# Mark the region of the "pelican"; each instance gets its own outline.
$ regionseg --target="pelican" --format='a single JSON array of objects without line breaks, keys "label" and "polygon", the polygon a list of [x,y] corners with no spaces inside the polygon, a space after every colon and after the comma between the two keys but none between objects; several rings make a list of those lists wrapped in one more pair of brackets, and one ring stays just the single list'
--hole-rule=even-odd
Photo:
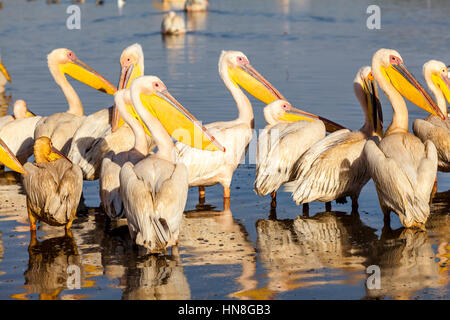
[{"label": "pelican", "polygon": [[[336,199],[341,199],[350,196],[352,201],[352,211],[357,213],[359,194],[366,183],[371,179],[363,156],[363,151],[366,141],[372,139],[378,140],[382,134],[381,115],[381,107],[378,101],[375,84],[369,67],[363,67],[358,72],[354,80],[354,90],[364,112],[365,118],[364,124],[359,131],[352,131],[345,129],[334,132],[311,146],[299,159],[292,170],[291,181],[285,184],[285,191],[292,192],[293,199],[298,204],[306,204],[313,201],[329,202]],[[327,205],[327,212],[330,206]]]},{"label": "pelican", "polygon": [[70,145],[75,132],[85,118],[83,106],[79,97],[64,75],[67,74],[76,79],[98,90],[110,94],[114,94],[116,90],[114,86],[92,69],[78,59],[73,51],[63,48],[52,50],[48,57],[48,67],[55,81],[61,88],[68,102],[69,107],[66,112],[56,113],[47,117],[43,117],[36,126],[34,137],[36,139],[42,136],[49,137],[56,148],[66,155],[69,150]]},{"label": "pelican", "polygon": [[413,125],[413,132],[423,142],[430,139],[434,144],[438,152],[438,171],[450,172],[450,121],[448,117],[448,113],[446,99],[450,102],[450,81],[448,77],[448,71],[446,65],[442,62],[434,60],[431,60],[423,65],[423,74],[429,88],[434,95],[438,106],[445,119],[434,115],[429,116],[423,120],[419,119],[414,120]]},{"label": "pelican", "polygon": [[208,6],[209,6],[209,2],[206,0],[187,0],[185,4],[185,11],[190,12],[206,11]]},{"label": "pelican", "polygon": [[[252,106],[240,86],[255,97],[266,103],[270,103],[278,99],[285,99],[270,83],[251,66],[249,60],[242,52],[234,51],[223,51],[219,60],[219,73],[225,85],[235,100],[239,114],[237,119],[232,121],[211,123],[205,126],[208,131],[219,140],[225,149],[225,153],[212,152],[195,149],[180,142],[175,143],[178,151],[177,162],[182,162],[187,166],[189,175],[189,186],[199,186],[200,202],[204,201],[205,195],[204,187],[220,183],[224,190],[223,194],[224,200],[230,198],[230,186],[233,174],[245,154],[248,145],[253,136],[254,120]],[[330,127],[334,124],[330,122]]]},{"label": "pelican", "polygon": [[149,146],[146,137],[146,133],[140,122],[131,115],[126,108],[126,105],[132,104],[130,93],[130,89],[124,89],[118,91],[115,95],[115,104],[121,116],[131,129],[134,136],[134,147],[130,150],[120,152],[116,154],[112,151],[108,153],[102,162],[99,181],[100,187],[100,196],[102,207],[109,218],[114,219],[119,219],[125,217],[122,200],[120,193],[120,170],[127,161],[134,165],[143,159],[149,152]]},{"label": "pelican", "polygon": [[289,180],[292,167],[298,158],[316,142],[325,137],[326,133],[326,129],[324,123],[319,120],[310,122],[308,118],[301,115],[302,113],[285,100],[277,100],[267,105],[264,109],[264,117],[268,124],[261,133],[258,139],[258,143],[256,163],[256,176],[254,186],[255,192],[259,195],[264,196],[271,193],[272,201],[271,206],[276,208],[276,192],[281,185]]},{"label": "pelican", "polygon": [[5,85],[8,83],[6,82],[11,82],[11,78],[6,68],[3,64],[0,55],[0,93],[3,93],[5,90]]},{"label": "pelican", "polygon": [[436,178],[438,160],[436,148],[429,139],[424,144],[415,136],[408,131],[408,110],[402,95],[415,104],[433,114],[443,116],[437,106],[417,81],[407,70],[399,53],[395,50],[379,49],[372,58],[372,72],[376,81],[390,100],[393,110],[393,117],[392,121],[379,145],[372,141],[368,141],[363,149],[369,173],[374,181],[385,220],[389,226],[391,210],[396,213],[404,227],[410,228],[415,227],[423,228],[430,213],[430,195]]},{"label": "pelican", "polygon": [[[157,153],[148,156],[134,165],[130,162],[125,163],[120,172],[120,190],[129,228],[130,234],[137,244],[145,247],[153,252],[164,251],[168,247],[177,244],[182,217],[187,198],[188,186],[188,173],[184,164],[175,162],[176,149],[169,134],[161,123],[144,105],[142,99],[156,108],[155,99],[158,104],[165,103],[168,107],[179,111],[179,115],[185,115],[192,125],[198,126],[198,121],[190,117],[188,112],[169,94],[165,86],[159,78],[152,76],[143,76],[133,81],[131,88],[131,99],[136,111],[152,135],[158,148]],[[221,147],[215,139],[207,134],[206,130],[202,126],[202,131],[208,139],[208,143]],[[185,130],[190,131],[190,127],[184,126]],[[128,125],[133,126],[133,122]]]},{"label": "pelican", "polygon": [[23,174],[23,183],[27,199],[27,206],[30,223],[30,230],[36,230],[36,224],[37,220],[41,220],[49,224],[58,226],[65,225],[66,231],[70,230],[72,223],[74,219],[81,195],[82,189],[82,173],[78,166],[72,164],[63,154],[52,146],[51,140],[47,137],[41,137],[35,140],[34,147],[35,164],[27,162],[23,167],[19,161],[9,149],[5,143],[0,139],[0,162],[11,169]]},{"label": "pelican", "polygon": [[[101,164],[107,153],[111,151],[116,154],[121,152],[130,150],[133,146],[134,142],[134,136],[132,131],[127,125],[123,125],[123,120],[120,120],[118,111],[116,107],[110,107],[98,111],[86,117],[78,128],[74,134],[68,155],[69,159],[80,166],[85,180],[95,180],[99,178]],[[122,53],[120,58],[121,74],[118,90],[128,87],[134,79],[144,74],[144,57],[142,47],[136,43],[126,48]]]},{"label": "pelican", "polygon": [[9,115],[1,117],[0,118],[0,128],[4,126],[6,124],[10,122],[15,120],[24,119],[29,117],[33,117],[36,115],[35,114],[28,110],[27,107],[26,102],[23,100],[18,100],[14,102],[13,111],[13,115]]},{"label": "pelican", "polygon": [[175,11],[170,11],[168,14],[164,15],[163,20],[161,26],[161,30],[162,34],[167,35],[177,35],[184,34],[186,33],[186,29],[185,24],[183,17],[176,15]]}]

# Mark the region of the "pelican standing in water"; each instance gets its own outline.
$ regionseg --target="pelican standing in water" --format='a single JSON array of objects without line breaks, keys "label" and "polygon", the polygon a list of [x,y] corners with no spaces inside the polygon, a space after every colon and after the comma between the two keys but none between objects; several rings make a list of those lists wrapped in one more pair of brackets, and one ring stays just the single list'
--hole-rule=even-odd
[{"label": "pelican standing in water", "polygon": [[[378,141],[382,134],[382,125],[381,106],[378,100],[376,88],[370,67],[363,67],[358,72],[354,80],[354,90],[364,112],[365,122],[361,129],[357,131],[352,131],[345,129],[334,132],[311,146],[299,159],[292,170],[291,181],[285,184],[285,191],[292,192],[293,199],[298,204],[306,204],[313,201],[329,202],[336,199],[341,199],[350,196],[352,201],[352,211],[357,213],[359,194],[370,178],[363,154],[364,147],[367,140],[373,139]],[[329,204],[326,211],[330,211]]]},{"label": "pelican standing in water", "polygon": [[372,141],[368,141],[364,148],[364,153],[369,172],[374,181],[385,220],[385,224],[390,224],[390,212],[395,211],[404,227],[416,227],[423,228],[430,213],[430,195],[436,178],[438,160],[436,148],[429,139],[424,143],[408,131],[408,110],[402,95],[415,104],[433,114],[438,115],[441,111],[417,81],[407,70],[399,53],[395,50],[379,49],[372,58],[372,72],[376,81],[390,100],[393,110],[393,117],[392,121],[379,145]]},{"label": "pelican standing in water", "polygon": [[[137,244],[145,247],[152,252],[163,251],[168,247],[177,244],[182,217],[187,198],[188,186],[188,173],[184,164],[175,162],[175,155],[176,151],[172,140],[169,134],[158,118],[151,114],[143,104],[143,99],[157,108],[156,104],[163,103],[168,107],[178,111],[178,115],[184,115],[194,126],[198,126],[198,121],[192,118],[185,108],[169,94],[165,86],[159,78],[151,76],[137,78],[131,85],[131,98],[136,111],[152,135],[158,148],[157,153],[148,156],[134,165],[130,162],[125,163],[120,172],[120,189],[128,223],[130,234]],[[218,148],[222,147],[210,136],[202,126],[202,131],[208,139],[208,144],[213,144]],[[187,126],[181,127],[191,133],[191,129]],[[131,123],[129,124],[135,130],[135,126]]]},{"label": "pelican standing in water", "polygon": [[47,117],[42,118],[36,126],[34,138],[36,139],[42,136],[49,137],[56,148],[66,155],[69,151],[70,145],[75,132],[85,119],[83,106],[79,97],[64,75],[67,74],[91,87],[109,94],[114,94],[116,90],[114,86],[92,69],[78,59],[72,50],[61,48],[52,51],[48,56],[48,67],[55,81],[61,88],[67,100],[69,107],[66,112],[57,113]]},{"label": "pelican standing in water", "polygon": [[[132,130],[121,120],[116,106],[102,109],[86,117],[78,128],[74,134],[68,155],[69,159],[80,166],[85,180],[95,180],[99,178],[101,163],[108,153],[112,151],[114,155],[129,150],[134,146],[134,136]],[[123,89],[128,87],[134,79],[144,74],[144,55],[141,46],[136,43],[126,48],[122,53],[120,58],[121,74],[118,89]]]},{"label": "pelican standing in water", "polygon": [[450,172],[450,121],[448,117],[448,113],[446,100],[450,102],[450,80],[448,77],[448,70],[445,64],[441,61],[431,60],[423,65],[423,74],[429,88],[434,95],[438,106],[445,119],[439,116],[431,115],[424,119],[416,119],[413,123],[413,132],[423,142],[430,139],[434,144],[438,153],[438,171]]},{"label": "pelican standing in water", "polygon": [[41,220],[51,225],[59,226],[65,225],[66,231],[70,229],[75,216],[81,195],[82,189],[82,173],[78,166],[72,164],[66,157],[52,146],[51,140],[47,137],[41,137],[35,140],[34,147],[35,163],[26,163],[23,167],[2,140],[0,140],[0,162],[13,170],[23,174],[23,183],[27,199],[27,207],[31,230],[36,230],[36,224],[37,220]]},{"label": "pelican standing in water", "polygon": [[256,163],[256,176],[254,184],[255,191],[258,195],[265,196],[270,193],[272,198],[271,207],[276,208],[276,194],[278,189],[281,185],[289,180],[292,167],[299,157],[314,143],[325,137],[326,133],[326,128],[322,121],[307,117],[285,100],[277,100],[267,105],[264,109],[264,115],[265,119],[268,124],[261,133],[258,139],[258,143]]},{"label": "pelican standing in water", "polygon": [[161,31],[163,35],[179,35],[184,34],[186,33],[186,29],[185,24],[183,17],[176,15],[175,11],[170,11],[168,14],[164,15],[161,26]]}]

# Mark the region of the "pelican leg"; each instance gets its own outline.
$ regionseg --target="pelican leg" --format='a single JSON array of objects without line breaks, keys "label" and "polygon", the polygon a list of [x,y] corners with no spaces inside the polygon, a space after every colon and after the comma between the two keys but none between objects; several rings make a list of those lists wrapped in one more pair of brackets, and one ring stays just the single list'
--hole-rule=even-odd
[{"label": "pelican leg", "polygon": [[272,201],[271,202],[271,206],[272,208],[276,208],[277,206],[276,198],[277,194],[276,190],[275,192],[274,190],[271,194]]},{"label": "pelican leg", "polygon": [[230,198],[228,197],[229,198],[224,198],[224,206],[223,204],[224,209],[223,207],[224,211],[231,209],[230,208]]},{"label": "pelican leg", "polygon": [[325,205],[325,210],[328,212],[332,211],[331,210],[331,202],[326,202]]},{"label": "pelican leg", "polygon": [[358,200],[359,196],[359,192],[358,194],[351,196],[352,204],[352,213],[358,213],[359,205]]},{"label": "pelican leg", "polygon": [[30,223],[30,230],[32,231],[36,231],[36,224],[37,220],[34,216],[27,201],[27,207],[28,215]]},{"label": "pelican leg", "polygon": [[303,214],[305,217],[309,217],[309,203],[304,203],[303,206]]},{"label": "pelican leg", "polygon": [[229,187],[228,186],[224,186],[224,198],[230,198],[231,191]]},{"label": "pelican leg", "polygon": [[198,187],[199,193],[199,204],[204,204],[205,202],[205,188],[204,186],[200,186]]},{"label": "pelican leg", "polygon": [[437,192],[437,174],[436,177],[433,187],[430,197],[430,204],[431,204],[434,197]]},{"label": "pelican leg", "polygon": [[71,225],[72,227],[73,220],[69,221],[65,226],[65,228],[66,232],[71,230]]}]

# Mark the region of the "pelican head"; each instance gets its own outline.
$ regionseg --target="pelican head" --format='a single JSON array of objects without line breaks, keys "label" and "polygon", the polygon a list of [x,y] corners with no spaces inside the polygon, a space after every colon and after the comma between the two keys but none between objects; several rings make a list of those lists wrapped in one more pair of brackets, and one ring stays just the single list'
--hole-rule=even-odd
[{"label": "pelican head", "polygon": [[116,91],[115,87],[98,73],[83,62],[79,60],[73,51],[63,48],[53,50],[47,57],[48,65],[50,70],[59,85],[62,75],[66,74],[79,81],[97,90],[110,94],[114,94]]},{"label": "pelican head", "polygon": [[[202,150],[216,151],[218,150],[225,151],[225,149],[206,129],[199,121],[170,94],[165,85],[157,76],[142,76],[133,81],[131,88],[131,98],[140,118],[146,123],[149,116],[152,115],[158,119],[170,135],[175,139],[183,143]],[[149,112],[139,111],[137,106],[142,106]]]},{"label": "pelican head", "polygon": [[[144,73],[144,56],[142,48],[140,44],[136,43],[123,50],[120,58],[121,72],[120,79],[118,87],[119,90],[129,88],[134,79],[143,75]],[[114,104],[113,110],[113,114],[111,124],[112,132],[115,132],[119,127],[123,125],[124,121],[120,118],[118,109]],[[136,113],[131,105],[126,105],[132,115],[137,118],[138,118]]]},{"label": "pelican head", "polygon": [[14,118],[17,119],[22,119],[35,116],[35,114],[28,110],[26,102],[24,100],[18,99],[20,100],[16,100],[14,104],[13,109]]},{"label": "pelican head", "polygon": [[[265,104],[269,104],[276,100],[286,100],[282,94],[266,79],[252,67],[248,59],[243,52],[236,51],[222,51],[219,61],[219,72],[222,76],[223,79],[226,72],[229,79],[237,86],[241,86],[246,91]],[[309,117],[308,121],[311,121],[319,119],[323,121],[328,131],[331,132],[344,128],[344,127],[334,122],[316,115],[301,111],[302,115]]]},{"label": "pelican head", "polygon": [[63,158],[69,161],[69,159],[53,146],[50,138],[45,136],[41,136],[35,140],[33,150],[35,158],[36,163],[51,162]]},{"label": "pelican head", "polygon": [[[440,89],[443,94],[448,102],[450,103],[450,80],[448,76],[448,68],[443,62],[435,60],[430,60],[423,65],[423,75],[429,87],[432,91],[436,88]],[[438,104],[442,113],[446,116],[448,114],[447,110],[447,106],[444,100],[442,103]],[[438,96],[434,91],[436,97]]]},{"label": "pelican head", "polygon": [[288,101],[284,100],[276,100],[268,105],[263,109],[265,119],[269,125],[274,125],[281,122],[292,122],[304,120],[309,121],[313,121],[318,119],[313,117],[309,114],[292,106]]},{"label": "pelican head", "polygon": [[23,167],[19,160],[16,158],[14,154],[8,147],[2,139],[0,139],[0,163],[14,171],[24,174],[27,174],[27,172]]},{"label": "pelican head", "polygon": [[1,56],[0,58],[0,72],[5,78],[8,82],[11,82],[11,78],[6,68],[3,64],[1,60]]},{"label": "pelican head", "polygon": [[[389,49],[379,49],[374,55],[372,59],[372,71],[375,77],[380,76],[384,77],[387,81],[391,83],[396,90],[404,97],[421,108],[445,120],[445,117],[434,101],[416,79],[407,69],[403,62],[403,59],[397,51]],[[380,82],[380,86],[384,85]],[[382,87],[385,92],[387,91]]]},{"label": "pelican head", "polygon": [[358,71],[353,82],[355,94],[357,97],[364,111],[366,119],[365,125],[371,126],[366,129],[371,133],[375,131],[375,132],[379,137],[383,137],[383,117],[381,105],[378,94],[376,83],[372,73],[372,70],[370,66],[363,66]]}]

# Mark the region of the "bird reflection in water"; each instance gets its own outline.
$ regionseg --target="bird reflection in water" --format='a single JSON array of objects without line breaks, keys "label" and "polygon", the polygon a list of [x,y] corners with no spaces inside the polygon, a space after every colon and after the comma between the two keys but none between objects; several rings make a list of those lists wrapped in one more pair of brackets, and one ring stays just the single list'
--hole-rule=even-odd
[{"label": "bird reflection in water", "polygon": [[[360,282],[365,268],[364,263],[368,254],[367,244],[376,239],[375,229],[365,226],[356,214],[348,215],[343,212],[322,212],[316,214],[312,217],[298,216],[294,219],[277,220],[273,219],[261,219],[256,222],[257,238],[257,248],[260,260],[267,271],[268,282],[266,286],[246,293],[249,298],[259,298],[262,294],[265,299],[273,299],[280,293],[306,287],[333,284],[352,284]],[[337,274],[340,279],[335,279]]]},{"label": "bird reflection in water", "polygon": [[[439,299],[445,298],[446,288],[449,282],[449,267],[450,247],[449,243],[450,225],[450,191],[436,194],[431,207],[431,214],[426,224],[426,231],[402,228],[392,230],[389,226],[384,226],[380,239],[374,243],[366,266],[375,265],[380,266],[381,278],[380,289],[370,289],[366,287],[367,298],[390,298],[403,300],[415,298],[415,294],[425,290],[430,292]],[[435,245],[436,251],[432,249]]]},{"label": "bird reflection in water", "polygon": [[81,286],[85,286],[84,278],[81,266],[81,260],[76,243],[70,231],[63,236],[47,239],[43,241],[38,240],[35,231],[32,230],[30,243],[28,248],[29,258],[28,267],[24,274],[25,278],[25,285],[26,293],[17,295],[24,297],[26,295],[34,293],[39,295],[39,299],[44,300],[67,299],[79,299],[83,297],[78,295],[67,294],[60,296],[62,291],[68,289],[67,283],[70,275],[68,271],[69,266],[78,266],[81,271]]},{"label": "bird reflection in water", "polygon": [[258,281],[253,278],[256,270],[256,252],[253,244],[249,241],[247,232],[244,226],[234,219],[231,210],[225,209],[224,211],[210,210],[197,210],[185,212],[180,230],[179,241],[180,251],[183,255],[183,266],[190,266],[219,265],[227,266],[234,265],[239,265],[241,269],[240,274],[234,278],[239,287],[237,291],[229,293],[228,297],[248,299],[240,293],[255,289]]}]

